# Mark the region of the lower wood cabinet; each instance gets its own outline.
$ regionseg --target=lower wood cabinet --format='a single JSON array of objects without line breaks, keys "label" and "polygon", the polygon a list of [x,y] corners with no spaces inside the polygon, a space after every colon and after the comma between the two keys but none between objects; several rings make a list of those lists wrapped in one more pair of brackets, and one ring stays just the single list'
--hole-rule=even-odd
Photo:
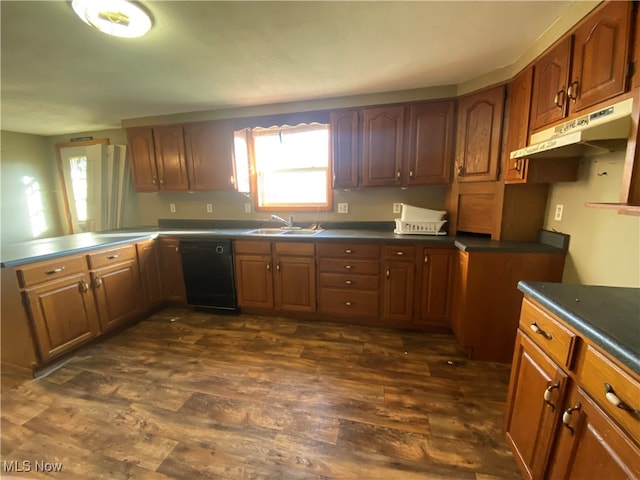
[{"label": "lower wood cabinet", "polygon": [[236,281],[238,303],[241,308],[273,309],[285,312],[316,312],[316,290],[315,245],[310,242],[274,242],[236,240],[234,244]]},{"label": "lower wood cabinet", "polygon": [[89,285],[89,277],[86,271],[63,277],[57,280],[46,282],[25,290],[23,294],[26,300],[26,307],[33,326],[40,359],[45,362],[67,352],[99,335],[101,330],[94,300],[94,296]]},{"label": "lower wood cabinet", "polygon": [[519,465],[524,479],[640,479],[640,421],[634,413],[618,408],[607,395],[606,385],[613,384],[615,393],[637,408],[640,402],[640,382],[638,377],[601,353],[598,346],[574,332],[559,319],[534,301],[525,296],[517,334],[505,416],[504,431],[506,439]]},{"label": "lower wood cabinet", "polygon": [[175,238],[159,238],[159,259],[161,276],[162,294],[163,298],[168,302],[177,305],[186,305],[186,292],[182,268],[182,262],[179,247],[179,239]]},{"label": "lower wood cabinet", "polygon": [[159,248],[157,239],[152,239],[142,242],[136,243],[136,249],[141,282],[145,306],[144,310],[149,311],[157,308],[163,304],[164,300],[161,279],[161,273],[159,261]]},{"label": "lower wood cabinet", "polygon": [[400,322],[412,322],[414,315],[414,293],[416,277],[416,245],[386,245],[384,249],[382,268],[383,273],[382,280],[382,318],[391,324],[395,321]]},{"label": "lower wood cabinet", "polygon": [[440,248],[422,247],[420,256],[417,261],[421,269],[420,281],[418,282],[419,292],[417,298],[419,302],[419,313],[416,320],[419,325],[427,327],[451,328],[451,310],[454,264],[456,249],[450,248]]},{"label": "lower wood cabinet", "polygon": [[107,331],[131,320],[140,314],[143,310],[144,304],[141,300],[142,296],[135,246],[130,244],[128,246],[99,251],[88,255],[89,264],[91,268],[90,273],[101,325],[103,331]]}]

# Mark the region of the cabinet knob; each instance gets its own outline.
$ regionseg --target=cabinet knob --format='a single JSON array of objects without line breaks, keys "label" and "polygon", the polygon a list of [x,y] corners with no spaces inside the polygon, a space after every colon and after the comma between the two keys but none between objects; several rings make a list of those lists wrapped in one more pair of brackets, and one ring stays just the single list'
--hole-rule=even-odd
[{"label": "cabinet knob", "polygon": [[345,269],[352,269],[352,265],[345,265]]},{"label": "cabinet knob", "polygon": [[103,281],[100,276],[96,275],[94,275],[94,285],[97,289],[98,288],[102,285]]},{"label": "cabinet knob", "polygon": [[572,413],[577,410],[578,412],[581,408],[581,403],[577,402],[574,406],[569,408],[563,413],[562,420],[563,425],[568,429],[572,436],[574,432],[574,428],[570,426]]},{"label": "cabinet knob", "polygon": [[345,284],[350,285],[352,284],[352,281],[351,280],[347,280],[346,279]]},{"label": "cabinet knob", "polygon": [[552,338],[552,335],[539,327],[536,322],[534,322],[530,324],[530,329],[535,333],[540,335],[549,340],[553,339]]},{"label": "cabinet knob", "polygon": [[605,396],[608,401],[615,406],[621,409],[631,413],[637,418],[640,419],[640,409],[635,409],[629,405],[617,396],[613,388],[609,383],[605,383]]},{"label": "cabinet knob", "polygon": [[82,293],[87,292],[89,288],[89,284],[83,279],[80,282],[80,288]]},{"label": "cabinet knob", "polygon": [[399,179],[400,179],[401,175],[401,171],[399,170],[397,170],[396,174],[396,178]]},{"label": "cabinet knob", "polygon": [[271,270],[271,265],[268,263],[266,266],[267,273],[268,272],[272,271]]},{"label": "cabinet knob", "polygon": [[352,304],[352,302],[348,301],[346,302],[345,303],[346,306],[351,306]]},{"label": "cabinet knob", "polygon": [[389,267],[387,267],[385,275],[386,275],[386,278],[389,278],[390,276],[390,271]]},{"label": "cabinet knob", "polygon": [[429,259],[428,255],[425,255],[424,258],[424,262],[425,264],[428,263],[428,259]]},{"label": "cabinet knob", "polygon": [[157,183],[157,178],[158,177],[154,176],[153,175],[152,180],[153,185],[156,185]]},{"label": "cabinet knob", "polygon": [[280,264],[279,262],[276,266],[276,271],[279,272],[280,272]]},{"label": "cabinet knob", "polygon": [[403,256],[404,254],[404,252],[400,251],[396,252],[396,255],[399,256]]},{"label": "cabinet knob", "polygon": [[413,175],[413,170],[410,170],[409,173],[409,177],[412,178],[414,174]]},{"label": "cabinet knob", "polygon": [[350,249],[345,249],[344,252],[348,254],[352,253],[352,250]]},{"label": "cabinet knob", "polygon": [[457,175],[461,177],[462,175],[463,177],[463,165],[459,163],[456,166]]},{"label": "cabinet knob", "polygon": [[164,185],[165,184],[165,180],[161,178],[160,181],[160,185]]},{"label": "cabinet knob", "polygon": [[553,411],[555,410],[555,406],[552,402],[551,404],[552,394],[554,389],[558,389],[560,386],[560,382],[555,382],[554,384],[550,385],[548,385],[544,392],[543,398],[548,407]]}]

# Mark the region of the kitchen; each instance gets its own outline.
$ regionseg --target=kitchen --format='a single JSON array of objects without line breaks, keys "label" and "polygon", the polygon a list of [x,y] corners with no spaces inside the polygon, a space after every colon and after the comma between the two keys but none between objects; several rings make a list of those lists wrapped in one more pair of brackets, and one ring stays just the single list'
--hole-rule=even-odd
[{"label": "kitchen", "polygon": [[[617,153],[607,157],[583,158],[577,182],[551,184],[545,206],[543,227],[569,234],[571,238],[563,279],[565,283],[638,287],[640,280],[638,243],[638,218],[626,215],[619,215],[614,211],[583,207],[584,202],[617,202],[623,180],[624,159]],[[3,168],[2,228],[3,244],[19,242],[30,238],[30,225],[25,221],[28,217],[12,190],[25,173],[26,165],[42,179],[43,191],[49,198],[45,214],[54,226],[45,236],[54,236],[65,232],[57,212],[57,185],[51,181],[57,177],[55,164],[42,159],[50,158],[56,143],[67,142],[73,137],[109,138],[112,144],[127,144],[125,129],[102,130],[62,135],[43,136],[2,132]],[[171,218],[170,204],[176,204],[176,219],[263,219],[263,215],[245,213],[246,196],[217,192],[180,193],[134,194],[135,201],[127,211],[127,226],[157,225],[158,219]],[[447,191],[446,186],[413,187],[406,190],[390,187],[365,188],[346,191],[335,190],[334,203],[349,203],[349,214],[327,213],[320,217],[296,213],[296,220],[309,223],[347,220],[354,221],[392,220],[398,216],[391,209],[392,204],[400,202],[445,210]],[[461,95],[507,79],[531,61],[589,10],[588,6],[576,4],[573,18],[565,19],[566,28],[558,33],[552,31],[537,44],[509,72],[498,72],[499,79],[489,75],[466,85],[459,90]],[[374,104],[414,100],[414,98],[369,96],[363,104]],[[187,122],[202,119],[202,114],[173,115],[168,122]],[[325,108],[349,107],[358,104],[345,102],[341,103],[317,102]],[[125,128],[150,124],[148,119],[122,121]],[[561,221],[554,220],[556,204],[564,205],[564,215]],[[213,203],[213,215],[206,215],[205,203]],[[254,114],[271,113],[264,109],[254,109]],[[444,93],[443,97],[460,95],[456,89],[456,94]]]}]

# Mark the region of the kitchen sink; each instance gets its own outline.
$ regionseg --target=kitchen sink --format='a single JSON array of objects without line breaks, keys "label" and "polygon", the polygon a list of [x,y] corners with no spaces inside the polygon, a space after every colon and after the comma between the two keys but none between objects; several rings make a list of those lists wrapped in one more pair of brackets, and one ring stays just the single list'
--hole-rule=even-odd
[{"label": "kitchen sink", "polygon": [[259,229],[251,230],[246,232],[247,234],[258,235],[289,235],[310,236],[314,235],[323,231],[323,229],[311,229],[297,228],[293,229],[279,228],[263,228]]}]

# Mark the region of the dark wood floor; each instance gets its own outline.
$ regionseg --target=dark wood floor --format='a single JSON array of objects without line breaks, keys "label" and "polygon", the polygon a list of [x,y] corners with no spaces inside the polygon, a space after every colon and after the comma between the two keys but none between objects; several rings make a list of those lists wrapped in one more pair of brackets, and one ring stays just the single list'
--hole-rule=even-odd
[{"label": "dark wood floor", "polygon": [[[456,479],[492,480],[521,477],[500,433],[509,372],[505,365],[465,360],[452,337],[335,324],[246,316],[222,316],[169,308],[110,339],[90,347],[46,377],[21,383],[3,377],[2,406],[2,475],[33,478],[84,479],[187,479],[210,478],[237,479]],[[35,461],[63,464],[61,473],[35,472]],[[12,462],[31,461],[31,472],[6,472]]]}]

